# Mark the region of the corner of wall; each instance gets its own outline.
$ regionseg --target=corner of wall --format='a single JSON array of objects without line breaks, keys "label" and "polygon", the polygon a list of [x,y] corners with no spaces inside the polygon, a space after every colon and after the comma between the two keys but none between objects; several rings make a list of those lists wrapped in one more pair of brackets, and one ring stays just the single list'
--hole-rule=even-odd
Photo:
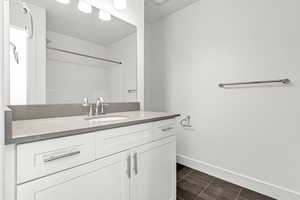
[{"label": "corner of wall", "polygon": [[0,0],[0,82],[1,80],[0,87],[0,104],[1,108],[0,119],[0,199],[4,199],[4,176],[3,178],[4,170],[4,134],[4,117],[3,96],[3,92],[4,88],[3,85],[4,79],[3,75],[4,55],[3,56],[4,48],[4,7],[4,1]]}]

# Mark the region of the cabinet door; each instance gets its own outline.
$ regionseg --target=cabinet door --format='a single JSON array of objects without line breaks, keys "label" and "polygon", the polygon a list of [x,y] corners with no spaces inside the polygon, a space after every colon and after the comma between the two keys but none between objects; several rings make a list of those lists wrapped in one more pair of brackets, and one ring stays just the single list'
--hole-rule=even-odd
[{"label": "cabinet door", "polygon": [[128,170],[130,166],[130,156],[129,152],[123,152],[113,156],[92,162],[88,164],[77,167],[27,183],[17,186],[17,199],[20,200],[102,200],[129,200],[129,195],[130,191],[129,186],[129,181],[130,171]]},{"label": "cabinet door", "polygon": [[132,193],[132,200],[176,200],[176,141],[175,137],[170,137],[163,140],[142,146],[133,150],[132,153],[133,162],[132,165],[133,169],[131,193]]}]

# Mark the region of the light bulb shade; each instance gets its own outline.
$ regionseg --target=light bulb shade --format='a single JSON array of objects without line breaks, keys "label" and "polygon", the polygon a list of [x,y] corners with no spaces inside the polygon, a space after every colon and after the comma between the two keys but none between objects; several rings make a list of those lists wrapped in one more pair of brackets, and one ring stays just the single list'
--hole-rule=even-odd
[{"label": "light bulb shade", "polygon": [[55,0],[58,2],[64,4],[69,4],[70,2],[70,0]]},{"label": "light bulb shade", "polygon": [[92,11],[92,6],[83,0],[79,0],[78,3],[78,10],[79,10],[84,13],[91,13]]},{"label": "light bulb shade", "polygon": [[119,10],[123,10],[127,8],[127,0],[113,0],[114,6],[115,8]]},{"label": "light bulb shade", "polygon": [[110,21],[111,19],[112,18],[110,13],[106,11],[102,10],[100,10],[99,13],[99,19],[105,21]]}]

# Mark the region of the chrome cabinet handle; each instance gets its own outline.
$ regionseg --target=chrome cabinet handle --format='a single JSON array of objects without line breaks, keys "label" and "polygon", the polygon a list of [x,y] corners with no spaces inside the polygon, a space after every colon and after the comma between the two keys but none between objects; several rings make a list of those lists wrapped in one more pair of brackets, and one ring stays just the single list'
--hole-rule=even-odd
[{"label": "chrome cabinet handle", "polygon": [[127,158],[127,173],[129,180],[131,177],[131,158],[130,154]]},{"label": "chrome cabinet handle", "polygon": [[136,90],[131,89],[133,90],[128,90],[128,93],[136,93],[138,91]]},{"label": "chrome cabinet handle", "polygon": [[175,128],[173,127],[170,127],[161,129],[164,133],[165,132],[170,130],[173,130]]},{"label": "chrome cabinet handle", "polygon": [[69,157],[80,154],[82,152],[78,151],[76,151],[68,153],[55,156],[51,156],[45,159],[44,160],[45,163],[50,162],[64,158]]},{"label": "chrome cabinet handle", "polygon": [[134,171],[137,176],[138,173],[138,164],[137,157],[137,153],[134,153],[133,160],[134,158]]}]

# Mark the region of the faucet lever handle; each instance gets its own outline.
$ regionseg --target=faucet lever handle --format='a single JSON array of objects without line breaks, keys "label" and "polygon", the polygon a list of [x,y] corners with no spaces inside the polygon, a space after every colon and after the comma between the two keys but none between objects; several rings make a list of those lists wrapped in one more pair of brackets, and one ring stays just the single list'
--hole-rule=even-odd
[{"label": "faucet lever handle", "polygon": [[104,98],[103,97],[99,97],[100,101],[103,102],[104,102]]},{"label": "faucet lever handle", "polygon": [[85,107],[89,105],[88,98],[83,98],[82,102],[82,106],[86,106]]}]

